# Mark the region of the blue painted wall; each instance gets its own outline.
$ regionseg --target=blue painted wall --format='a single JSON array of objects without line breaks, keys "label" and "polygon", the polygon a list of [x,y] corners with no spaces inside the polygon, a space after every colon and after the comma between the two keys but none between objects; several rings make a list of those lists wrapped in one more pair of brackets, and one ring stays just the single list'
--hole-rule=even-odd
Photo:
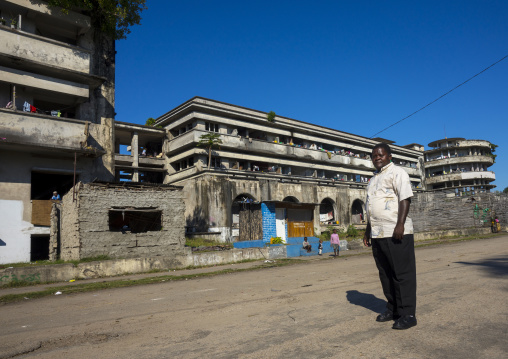
[{"label": "blue painted wall", "polygon": [[263,242],[269,242],[272,237],[276,237],[276,218],[275,203],[261,203],[262,220],[263,238]]}]

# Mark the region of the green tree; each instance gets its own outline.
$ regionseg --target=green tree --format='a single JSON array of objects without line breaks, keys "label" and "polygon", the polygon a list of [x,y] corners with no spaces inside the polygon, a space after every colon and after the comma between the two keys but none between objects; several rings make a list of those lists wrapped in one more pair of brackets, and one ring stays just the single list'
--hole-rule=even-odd
[{"label": "green tree", "polygon": [[270,111],[267,115],[267,121],[273,123],[276,116],[276,113],[274,111]]},{"label": "green tree", "polygon": [[210,169],[211,163],[211,158],[212,148],[216,147],[220,148],[220,144],[222,144],[222,140],[220,138],[220,134],[214,133],[207,133],[200,136],[200,140],[199,141],[198,146],[202,146],[207,148],[208,150],[208,169]]},{"label": "green tree", "polygon": [[497,156],[497,155],[493,153],[495,152],[497,147],[499,146],[491,143],[490,146],[491,150],[491,154],[488,155],[493,158],[493,162],[494,164]]},{"label": "green tree", "polygon": [[504,187],[503,193],[504,193],[508,194],[508,187],[506,187],[505,189]]},{"label": "green tree", "polygon": [[147,119],[145,125],[148,126],[152,126],[152,128],[155,124],[155,119],[151,117]]},{"label": "green tree", "polygon": [[66,13],[70,10],[77,8],[81,10],[92,19],[92,23],[95,27],[100,28],[101,32],[113,36],[114,40],[125,39],[127,34],[131,32],[129,27],[139,24],[141,19],[141,12],[147,8],[145,5],[146,0],[48,0],[48,5],[61,7],[63,12]]}]

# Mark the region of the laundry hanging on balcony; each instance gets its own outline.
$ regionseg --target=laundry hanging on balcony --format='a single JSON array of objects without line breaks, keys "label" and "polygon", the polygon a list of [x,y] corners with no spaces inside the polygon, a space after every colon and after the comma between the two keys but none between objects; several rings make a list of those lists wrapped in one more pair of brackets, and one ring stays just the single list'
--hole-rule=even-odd
[{"label": "laundry hanging on balcony", "polygon": [[26,101],[25,100],[23,107],[23,111],[26,112],[33,112],[33,113],[37,112],[37,109],[29,103]]},{"label": "laundry hanging on balcony", "polygon": [[49,114],[52,116],[57,117],[61,117],[61,110],[55,110],[47,111],[40,109],[37,108],[26,101],[25,100],[23,107],[23,111],[26,112],[38,113],[45,114]]}]

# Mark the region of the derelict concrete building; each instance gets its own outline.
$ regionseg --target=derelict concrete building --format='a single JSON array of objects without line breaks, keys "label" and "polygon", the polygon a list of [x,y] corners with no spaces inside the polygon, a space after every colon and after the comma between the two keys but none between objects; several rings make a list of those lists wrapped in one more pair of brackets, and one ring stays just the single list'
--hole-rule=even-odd
[{"label": "derelict concrete building", "polygon": [[63,195],[78,181],[89,182],[95,179],[108,181],[114,179],[114,93],[115,55],[114,40],[94,29],[88,16],[76,11],[63,14],[58,8],[48,8],[46,3],[34,0],[1,0],[0,6],[0,214],[0,263],[30,261],[40,251],[47,251],[49,236],[49,214],[51,207],[50,198],[54,190]]},{"label": "derelict concrete building", "polygon": [[[188,232],[213,232],[223,240],[234,241],[240,238],[240,211],[256,204],[260,205],[259,211],[270,212],[274,219],[270,229],[263,227],[263,236],[300,237],[320,233],[321,227],[334,223],[344,224],[359,223],[362,219],[366,185],[374,170],[370,157],[371,150],[379,141],[284,117],[277,116],[271,121],[267,120],[267,113],[199,97],[195,97],[158,118],[156,124],[164,127],[168,132],[168,140],[164,148],[168,163],[164,182],[183,186],[186,205],[185,215]],[[423,157],[420,151],[391,145],[394,163],[405,168],[415,189],[424,188]],[[209,165],[207,148],[198,146],[201,136],[212,132],[218,135],[222,143],[213,149]]]},{"label": "derelict concrete building", "polygon": [[493,145],[488,141],[484,140],[467,140],[463,138],[445,138],[445,139],[434,141],[428,144],[431,149],[424,151],[425,161],[425,170],[427,189],[432,190],[443,190],[456,193],[456,195],[473,194],[487,192],[496,187],[492,182],[495,180],[495,173],[488,168],[494,164],[494,157],[492,154],[492,149]]}]

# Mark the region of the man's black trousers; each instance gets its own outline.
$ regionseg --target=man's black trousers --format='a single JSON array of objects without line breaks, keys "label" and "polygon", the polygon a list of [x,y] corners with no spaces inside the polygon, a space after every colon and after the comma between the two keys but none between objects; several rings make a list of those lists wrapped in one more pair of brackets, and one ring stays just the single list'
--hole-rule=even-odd
[{"label": "man's black trousers", "polygon": [[390,310],[399,315],[415,315],[416,303],[416,271],[414,247],[414,235],[404,235],[403,240],[397,240],[393,238],[372,238],[372,250],[378,271],[384,294],[388,302],[387,307]]}]

